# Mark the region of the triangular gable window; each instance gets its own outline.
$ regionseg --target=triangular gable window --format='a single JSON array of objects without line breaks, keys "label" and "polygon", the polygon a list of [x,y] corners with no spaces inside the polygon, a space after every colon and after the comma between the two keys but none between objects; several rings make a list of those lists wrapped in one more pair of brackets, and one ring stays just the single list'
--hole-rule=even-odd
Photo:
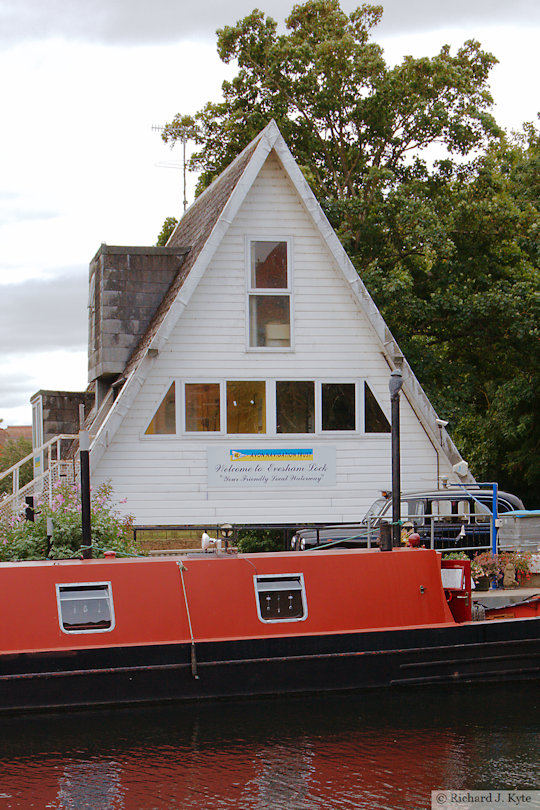
[{"label": "triangular gable window", "polygon": [[367,382],[364,382],[364,398],[365,430],[366,433],[387,433],[391,432],[391,427],[381,407],[376,399]]},{"label": "triangular gable window", "polygon": [[166,395],[161,403],[145,433],[146,435],[167,434],[176,434],[176,413],[175,390],[175,383],[173,382]]}]

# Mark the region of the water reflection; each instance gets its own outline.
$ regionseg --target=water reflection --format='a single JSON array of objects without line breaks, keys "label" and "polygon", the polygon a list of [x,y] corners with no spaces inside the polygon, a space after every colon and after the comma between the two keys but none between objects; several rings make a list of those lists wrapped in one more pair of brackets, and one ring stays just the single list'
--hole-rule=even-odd
[{"label": "water reflection", "polygon": [[191,810],[231,808],[239,810],[339,810],[348,808],[397,810],[429,807],[432,788],[501,788],[536,789],[540,783],[540,726],[536,683],[496,687],[372,692],[350,695],[230,703],[0,719],[2,750],[0,761],[0,808],[54,808],[60,810]]}]

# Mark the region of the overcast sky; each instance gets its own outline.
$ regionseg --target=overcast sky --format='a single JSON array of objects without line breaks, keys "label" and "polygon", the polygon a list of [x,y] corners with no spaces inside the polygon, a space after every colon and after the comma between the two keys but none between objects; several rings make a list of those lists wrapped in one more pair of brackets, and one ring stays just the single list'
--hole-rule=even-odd
[{"label": "overcast sky", "polygon": [[[88,264],[101,242],[123,245],[154,245],[165,217],[181,213],[181,170],[157,165],[181,160],[151,128],[169,121],[177,112],[190,113],[220,96],[221,81],[235,69],[222,64],[215,53],[215,28],[236,22],[256,5],[248,0],[202,0],[194,4],[159,0],[0,0],[0,102],[3,115],[0,138],[0,418],[6,424],[30,424],[29,397],[39,389],[83,390],[86,385],[87,294]],[[499,123],[510,129],[535,118],[540,106],[538,94],[540,25],[539,0],[413,0],[386,0],[384,20],[373,36],[384,47],[388,63],[400,61],[404,54],[435,55],[446,42],[456,48],[469,38],[476,38],[501,61],[493,71],[491,83]],[[292,6],[284,0],[270,0],[256,4],[281,22]],[[359,4],[345,0],[341,5],[346,12]]]}]

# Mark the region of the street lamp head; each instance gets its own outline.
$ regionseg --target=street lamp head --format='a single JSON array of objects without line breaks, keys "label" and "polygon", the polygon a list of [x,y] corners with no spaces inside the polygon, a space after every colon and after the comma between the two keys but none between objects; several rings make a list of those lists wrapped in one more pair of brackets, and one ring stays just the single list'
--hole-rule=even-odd
[{"label": "street lamp head", "polygon": [[391,399],[398,395],[400,391],[403,384],[403,377],[402,372],[398,369],[394,369],[391,373],[389,383],[389,388]]}]

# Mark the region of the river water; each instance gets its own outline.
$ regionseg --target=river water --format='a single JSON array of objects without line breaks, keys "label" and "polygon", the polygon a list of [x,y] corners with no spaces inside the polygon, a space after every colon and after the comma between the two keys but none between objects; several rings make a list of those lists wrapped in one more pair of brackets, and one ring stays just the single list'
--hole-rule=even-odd
[{"label": "river water", "polygon": [[374,691],[343,695],[144,708],[0,718],[0,808],[98,810],[294,810],[412,810],[430,808],[432,789],[505,789],[528,790],[540,788],[540,683],[531,682],[509,685]]}]

